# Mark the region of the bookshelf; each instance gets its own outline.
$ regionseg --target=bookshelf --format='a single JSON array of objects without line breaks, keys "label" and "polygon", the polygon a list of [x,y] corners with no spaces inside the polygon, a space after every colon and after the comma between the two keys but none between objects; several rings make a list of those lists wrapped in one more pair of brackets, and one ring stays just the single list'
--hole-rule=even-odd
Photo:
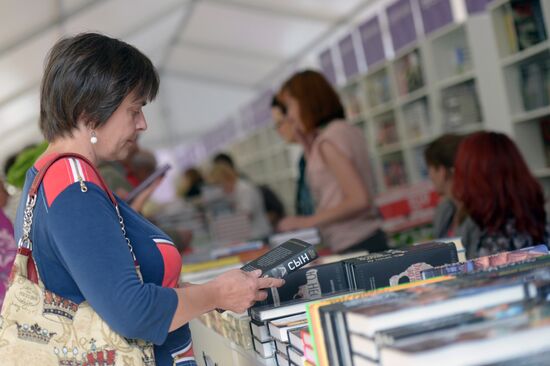
[{"label": "bookshelf", "polygon": [[[509,119],[500,106],[507,101],[503,93],[495,94],[493,85],[504,85],[498,69],[493,66],[499,62],[498,52],[491,35],[492,28],[490,16],[486,13],[472,16],[461,22],[451,23],[397,52],[393,59],[380,62],[362,76],[356,77],[339,89],[346,106],[353,105],[353,117],[351,121],[362,127],[368,144],[375,173],[378,194],[406,184],[414,184],[427,179],[427,169],[423,156],[425,147],[436,137],[446,132],[469,133],[485,128],[503,130],[492,125],[488,120],[501,122],[505,118]],[[353,102],[349,102],[351,93]]]},{"label": "bookshelf", "polygon": [[520,2],[507,0],[499,0],[490,4],[489,10],[493,26],[494,39],[498,49],[499,63],[503,80],[506,100],[510,117],[510,131],[527,162],[536,177],[540,180],[547,195],[550,194],[550,40],[548,36],[550,20],[550,2],[543,0],[532,0]]}]

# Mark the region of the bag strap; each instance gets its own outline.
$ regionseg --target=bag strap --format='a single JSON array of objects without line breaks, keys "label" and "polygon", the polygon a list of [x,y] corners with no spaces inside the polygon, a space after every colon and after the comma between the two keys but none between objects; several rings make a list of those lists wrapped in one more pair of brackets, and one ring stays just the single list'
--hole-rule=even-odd
[{"label": "bag strap", "polygon": [[[92,163],[82,155],[74,153],[62,153],[55,156],[46,163],[39,171],[32,183],[28,193],[24,214],[23,223],[23,234],[18,244],[19,251],[32,259],[32,242],[30,238],[34,207],[36,203],[38,189],[48,169],[57,161],[66,157],[75,158],[83,161],[89,165],[98,177],[102,187],[105,191],[113,204],[118,217],[122,232],[125,238],[139,276],[142,280],[139,269],[139,265],[132,246],[125,229],[124,221],[119,209],[118,203],[102,177]],[[79,176],[81,191],[86,193],[87,189],[82,178]],[[36,273],[39,273],[35,267]]]}]

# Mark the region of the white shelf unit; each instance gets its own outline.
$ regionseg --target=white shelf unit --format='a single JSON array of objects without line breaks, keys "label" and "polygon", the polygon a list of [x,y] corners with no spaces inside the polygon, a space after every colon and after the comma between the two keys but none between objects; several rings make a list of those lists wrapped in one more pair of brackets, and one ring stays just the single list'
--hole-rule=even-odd
[{"label": "white shelf unit", "polygon": [[[503,79],[507,108],[503,108],[509,114],[510,134],[515,140],[530,168],[542,184],[548,197],[550,193],[550,132],[546,132],[546,144],[542,128],[543,123],[549,126],[545,129],[550,131],[550,41],[549,37],[550,25],[550,2],[546,0],[535,0],[535,4],[539,9],[534,36],[525,37],[525,33],[520,29],[524,26],[514,20],[511,0],[500,0],[492,3],[489,7],[493,28],[492,34],[498,49],[500,71]],[[531,27],[531,36],[534,28]]]},{"label": "white shelf unit", "polygon": [[[492,26],[488,13],[470,17],[463,22],[450,24],[398,52],[395,57],[374,67],[364,76],[355,78],[340,89],[344,104],[349,108],[350,95],[354,97],[353,121],[364,129],[375,171],[378,192],[383,192],[405,183],[415,183],[427,179],[427,169],[424,162],[423,152],[427,144],[445,132],[470,133],[486,127],[499,130],[510,130],[510,128],[494,127],[502,121],[502,105],[507,100],[502,92],[495,94],[494,85],[505,85],[495,66],[499,60],[496,46],[491,36]],[[486,120],[497,121],[493,124]]]}]

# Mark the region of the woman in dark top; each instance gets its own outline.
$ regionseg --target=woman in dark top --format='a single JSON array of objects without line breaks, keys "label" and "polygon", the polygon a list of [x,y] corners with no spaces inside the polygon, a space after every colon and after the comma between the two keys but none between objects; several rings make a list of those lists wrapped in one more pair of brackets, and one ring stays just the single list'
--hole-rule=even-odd
[{"label": "woman in dark top", "polygon": [[514,142],[504,134],[495,132],[478,132],[467,137],[461,142],[456,156],[454,176],[453,195],[469,216],[459,229],[468,257],[472,258],[544,243],[548,245],[549,236],[544,207],[544,196],[541,186],[531,173]]}]

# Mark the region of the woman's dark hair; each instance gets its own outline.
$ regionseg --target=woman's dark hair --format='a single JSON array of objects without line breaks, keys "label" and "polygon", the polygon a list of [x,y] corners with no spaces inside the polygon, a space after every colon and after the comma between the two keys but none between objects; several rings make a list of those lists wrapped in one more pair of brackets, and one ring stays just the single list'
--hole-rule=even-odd
[{"label": "woman's dark hair", "polygon": [[425,148],[424,155],[425,159],[428,166],[437,167],[443,167],[447,169],[452,169],[454,165],[456,152],[460,143],[464,138],[464,135],[450,134],[444,134],[433,141]]},{"label": "woman's dark hair", "polygon": [[345,119],[345,112],[338,95],[331,85],[321,73],[311,70],[306,70],[295,74],[282,85],[281,92],[283,95],[286,91],[299,102],[301,118],[307,131],[312,131],[329,123],[335,119]]},{"label": "woman's dark hair", "polygon": [[466,211],[482,229],[487,229],[490,234],[501,231],[510,219],[515,219],[515,229],[521,232],[530,234],[535,241],[543,242],[546,217],[544,206],[544,194],[540,185],[530,172],[520,152],[512,140],[502,133],[490,132],[477,132],[467,137],[461,142],[456,155],[453,188],[453,196],[464,204]]},{"label": "woman's dark hair", "polygon": [[71,134],[72,130],[76,128],[79,119],[84,119],[86,125],[95,128],[102,125],[118,107],[126,96],[132,92],[136,93],[136,97],[152,101],[157,95],[159,84],[159,77],[151,61],[136,48],[120,40],[96,33],[83,33],[57,42],[49,52],[41,87],[40,124],[41,131],[48,141]]}]

